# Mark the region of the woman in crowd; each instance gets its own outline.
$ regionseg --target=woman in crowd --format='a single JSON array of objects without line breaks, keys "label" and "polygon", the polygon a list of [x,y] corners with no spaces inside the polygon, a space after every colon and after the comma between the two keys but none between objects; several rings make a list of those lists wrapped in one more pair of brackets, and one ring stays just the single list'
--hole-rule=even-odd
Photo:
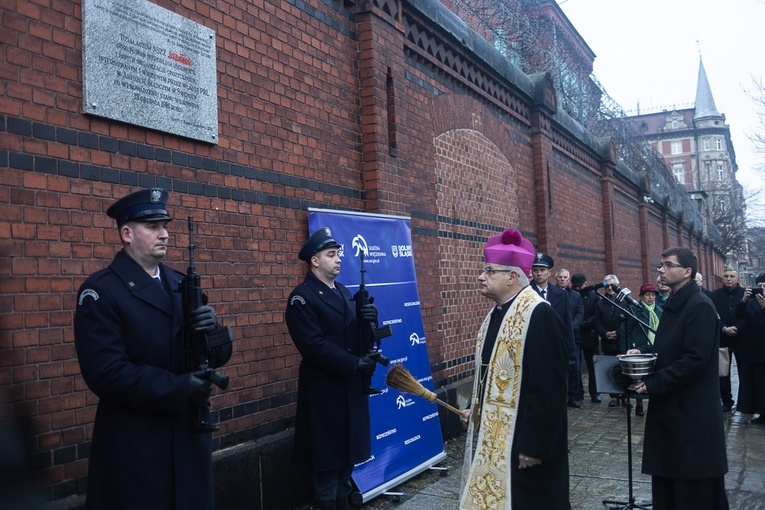
[{"label": "woman in crowd", "polygon": [[765,297],[762,292],[765,287],[765,273],[761,273],[755,280],[756,288],[746,287],[742,300],[737,307],[735,312],[736,316],[745,320],[744,332],[736,352],[739,380],[739,388],[737,410],[742,413],[759,414],[750,421],[756,424],[765,424]]},{"label": "woman in crowd", "polygon": [[[631,305],[630,310],[641,322],[629,316],[622,324],[619,339],[621,352],[625,352],[630,349],[638,349],[643,346],[653,344],[654,333],[658,327],[659,321],[662,314],[662,308],[656,303],[657,291],[654,285],[647,283],[641,286],[639,296],[642,305],[638,307]],[[636,399],[635,415],[644,416],[643,399]],[[647,324],[650,329],[644,326]]]}]

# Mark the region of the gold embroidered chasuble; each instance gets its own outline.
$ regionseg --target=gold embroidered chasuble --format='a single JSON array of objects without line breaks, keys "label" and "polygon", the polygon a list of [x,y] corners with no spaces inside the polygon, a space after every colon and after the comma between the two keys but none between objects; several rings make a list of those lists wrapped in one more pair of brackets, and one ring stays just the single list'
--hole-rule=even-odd
[{"label": "gold embroidered chasuble", "polygon": [[[518,462],[510,458],[518,407],[524,346],[531,315],[535,307],[545,301],[528,285],[518,295],[512,303],[501,324],[486,373],[485,380],[480,382],[482,351],[491,316],[491,311],[486,317],[479,331],[477,341],[475,377],[472,394],[473,416],[468,428],[462,479],[460,510],[489,509],[511,510],[512,506],[510,494],[511,480],[510,462]],[[480,424],[473,457],[475,426],[479,419]],[[484,384],[483,401],[477,402]]]}]

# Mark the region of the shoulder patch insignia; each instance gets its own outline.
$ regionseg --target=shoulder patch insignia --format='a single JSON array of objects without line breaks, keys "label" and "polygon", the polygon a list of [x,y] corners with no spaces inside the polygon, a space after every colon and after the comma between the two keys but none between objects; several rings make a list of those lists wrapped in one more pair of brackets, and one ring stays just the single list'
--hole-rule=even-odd
[{"label": "shoulder patch insignia", "polygon": [[81,293],[78,301],[78,305],[82,305],[83,302],[86,297],[92,297],[96,302],[99,298],[99,296],[95,290],[91,289],[86,289]]},{"label": "shoulder patch insignia", "polygon": [[305,305],[306,303],[305,299],[303,297],[299,295],[294,295],[290,301],[290,305],[294,305],[296,303],[294,302],[299,302],[300,304]]}]

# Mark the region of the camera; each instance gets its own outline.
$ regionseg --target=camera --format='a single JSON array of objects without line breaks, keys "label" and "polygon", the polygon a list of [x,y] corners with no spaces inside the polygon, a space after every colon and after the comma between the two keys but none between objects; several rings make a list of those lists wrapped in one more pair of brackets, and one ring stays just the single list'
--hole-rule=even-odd
[{"label": "camera", "polygon": [[763,294],[763,289],[760,287],[755,287],[751,289],[751,296],[755,296],[759,294]]}]

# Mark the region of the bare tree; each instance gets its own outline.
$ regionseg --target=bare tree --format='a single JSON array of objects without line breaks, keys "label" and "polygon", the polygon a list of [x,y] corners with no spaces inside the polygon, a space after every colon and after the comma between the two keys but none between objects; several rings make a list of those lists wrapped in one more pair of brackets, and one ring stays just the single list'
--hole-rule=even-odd
[{"label": "bare tree", "polygon": [[757,113],[758,123],[758,128],[752,132],[748,133],[748,136],[758,152],[765,155],[765,86],[760,78],[753,77],[753,88],[745,92],[750,98],[754,104],[754,107]]},{"label": "bare tree", "polygon": [[668,169],[661,155],[655,151],[638,125],[627,117],[622,107],[608,95],[604,88],[592,74],[592,61],[587,58],[586,53],[565,27],[559,26],[554,18],[549,16],[545,8],[546,0],[443,0],[447,7],[490,42],[524,73],[531,74],[544,72],[550,74],[558,96],[560,108],[595,136],[613,139],[620,160],[635,173],[645,177],[655,195],[665,197],[673,210],[682,210],[687,218],[704,227],[705,233],[720,246],[722,240],[714,225],[703,216]]},{"label": "bare tree", "polygon": [[721,236],[720,248],[729,260],[744,260],[748,251],[747,243],[749,235],[746,217],[747,203],[760,195],[759,190],[745,197],[742,186],[736,181],[731,190],[726,187],[718,190],[710,190],[711,217]]}]

